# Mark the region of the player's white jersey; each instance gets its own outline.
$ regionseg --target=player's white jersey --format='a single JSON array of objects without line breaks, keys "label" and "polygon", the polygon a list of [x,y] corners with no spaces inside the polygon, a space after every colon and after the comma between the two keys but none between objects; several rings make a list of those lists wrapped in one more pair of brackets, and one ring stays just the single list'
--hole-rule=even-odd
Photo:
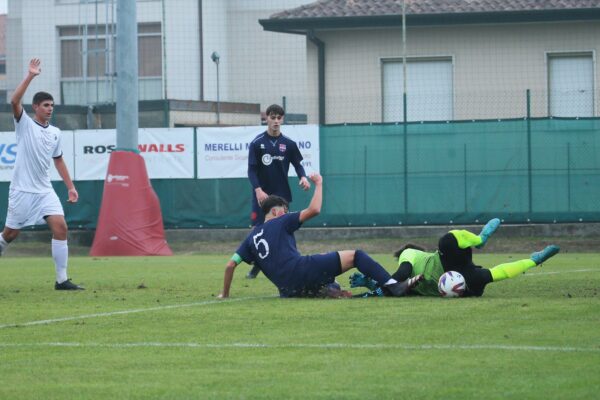
[{"label": "player's white jersey", "polygon": [[61,140],[61,133],[59,129],[51,125],[45,127],[38,123],[28,116],[24,110],[19,120],[14,119],[16,130],[17,154],[10,188],[16,190],[33,193],[45,193],[53,190],[50,178],[49,170],[53,157],[58,157],[62,155]]}]

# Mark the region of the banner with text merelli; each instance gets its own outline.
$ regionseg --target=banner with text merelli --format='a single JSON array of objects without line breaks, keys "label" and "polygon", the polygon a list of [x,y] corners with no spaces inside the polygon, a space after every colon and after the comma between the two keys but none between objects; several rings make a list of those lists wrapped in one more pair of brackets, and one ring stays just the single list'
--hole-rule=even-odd
[{"label": "banner with text merelli", "polygon": [[[238,178],[247,177],[247,168],[249,145],[254,138],[266,130],[266,126],[249,126],[245,127],[209,128],[197,128],[197,175],[198,179]],[[319,158],[319,125],[284,125],[281,129],[282,133],[296,142],[303,157],[302,164],[307,174],[320,171]],[[290,165],[289,176],[297,176],[294,168]]]}]

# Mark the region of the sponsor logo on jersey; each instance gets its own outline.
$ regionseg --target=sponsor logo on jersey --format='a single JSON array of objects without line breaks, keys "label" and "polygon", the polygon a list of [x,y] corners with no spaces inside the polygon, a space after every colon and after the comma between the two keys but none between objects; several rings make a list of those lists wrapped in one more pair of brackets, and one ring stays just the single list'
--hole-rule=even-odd
[{"label": "sponsor logo on jersey", "polygon": [[274,160],[281,161],[282,161],[286,158],[283,156],[273,156],[269,154],[264,154],[261,159],[263,164],[266,166],[267,166],[271,165]]},{"label": "sponsor logo on jersey", "polygon": [[263,164],[267,166],[269,166],[272,162],[273,160],[271,155],[269,154],[264,154],[261,159]]}]

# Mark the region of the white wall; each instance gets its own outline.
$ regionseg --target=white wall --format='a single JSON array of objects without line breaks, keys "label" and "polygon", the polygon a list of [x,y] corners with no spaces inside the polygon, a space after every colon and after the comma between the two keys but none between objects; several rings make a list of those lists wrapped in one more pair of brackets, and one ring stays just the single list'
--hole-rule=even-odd
[{"label": "white wall", "polygon": [[[200,47],[200,33],[198,23],[199,19],[198,0],[165,0],[165,22],[164,26],[166,57],[163,73],[166,77],[167,93],[167,98],[183,100],[201,100]],[[204,56],[202,60],[206,61]]]},{"label": "white wall", "polygon": [[[42,59],[42,73],[33,81],[24,97],[24,103],[30,103],[32,94],[41,90],[50,92],[55,98],[55,103],[60,103],[60,44],[58,30],[59,26],[74,26],[86,24],[93,25],[97,23],[102,26],[107,21],[116,23],[116,17],[111,17],[110,12],[107,19],[105,3],[98,3],[96,13],[96,4],[58,4],[44,0],[9,0],[8,5],[7,54],[7,68],[9,96],[24,76],[30,59],[36,57]],[[162,15],[161,0],[155,1],[140,1],[137,5],[137,14],[138,22],[160,22]],[[116,12],[116,0],[114,0],[114,9]]]},{"label": "white wall", "polygon": [[279,11],[306,4],[307,0],[280,0],[276,1],[252,0],[231,0],[227,20],[236,22],[228,25],[228,34],[230,44],[227,67],[229,72],[230,84],[227,94],[229,98],[243,102],[259,102],[263,111],[272,103],[282,104],[282,96],[286,97],[287,112],[306,113],[307,108],[306,87],[307,83],[306,56],[306,42],[304,36],[265,31],[258,21],[267,18]]},{"label": "white wall", "polygon": [[[165,21],[164,25],[166,60],[163,70],[166,80],[168,98],[184,100],[201,100],[203,90],[204,100],[216,101],[216,67],[209,56],[214,50],[220,54],[220,96],[222,101],[260,103],[263,109],[271,103],[280,103],[282,96],[287,96],[288,112],[306,112],[306,50],[304,36],[265,32],[257,21],[281,10],[304,4],[307,0],[202,0],[202,43],[200,43],[198,0],[164,0]],[[98,13],[95,4],[60,4],[47,0],[9,0],[7,57],[8,91],[12,91],[24,76],[30,57],[41,57],[44,71],[32,84],[26,96],[26,103],[35,91],[46,90],[55,95],[56,102],[60,104],[60,45],[57,26],[88,24],[100,24],[105,24],[105,5],[98,2]],[[144,0],[137,2],[138,22],[161,22],[163,18],[163,0]]]},{"label": "white wall", "polygon": [[[455,119],[505,118],[525,116],[525,90],[532,89],[532,116],[547,116],[547,52],[593,51],[596,55],[600,49],[600,25],[596,22],[574,22],[569,23],[543,23],[510,25],[433,27],[408,28],[407,37],[407,52],[409,57],[425,57],[448,56],[454,59]],[[325,42],[326,58],[327,123],[381,121],[381,58],[402,57],[402,38],[400,29],[381,29],[377,30],[352,30],[320,32],[316,34]],[[600,71],[596,65],[596,115],[600,114],[598,86]],[[309,46],[309,64],[316,64],[316,56]],[[316,93],[316,84],[310,84],[311,92]],[[311,122],[316,119],[311,115]]]}]

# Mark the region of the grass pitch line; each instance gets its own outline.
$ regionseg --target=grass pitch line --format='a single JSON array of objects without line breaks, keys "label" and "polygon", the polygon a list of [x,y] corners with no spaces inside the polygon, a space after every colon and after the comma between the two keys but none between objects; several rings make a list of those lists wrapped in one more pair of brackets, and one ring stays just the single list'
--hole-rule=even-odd
[{"label": "grass pitch line", "polygon": [[123,315],[146,312],[157,311],[180,308],[220,304],[225,304],[233,302],[261,299],[273,298],[273,296],[261,296],[259,297],[250,297],[229,299],[217,300],[211,300],[192,303],[171,305],[137,309],[124,310],[111,312],[99,313],[51,319],[9,324],[0,325],[0,329],[41,325],[76,320]]},{"label": "grass pitch line", "polygon": [[561,274],[574,273],[595,272],[600,272],[600,269],[582,269],[578,270],[559,271],[537,272],[531,272],[523,275],[526,276],[530,276],[551,275]]},{"label": "grass pitch line", "polygon": [[196,343],[175,343],[153,342],[121,343],[94,343],[66,342],[48,342],[44,343],[0,343],[0,348],[37,347],[97,348],[118,349],[133,348],[186,348],[209,349],[310,349],[333,350],[337,349],[372,350],[403,350],[407,351],[416,350],[483,350],[508,351],[553,352],[573,352],[600,353],[600,347],[544,346],[492,345],[430,345],[426,344],[420,345],[370,344],[351,343],[295,344],[234,343],[226,344]]}]

